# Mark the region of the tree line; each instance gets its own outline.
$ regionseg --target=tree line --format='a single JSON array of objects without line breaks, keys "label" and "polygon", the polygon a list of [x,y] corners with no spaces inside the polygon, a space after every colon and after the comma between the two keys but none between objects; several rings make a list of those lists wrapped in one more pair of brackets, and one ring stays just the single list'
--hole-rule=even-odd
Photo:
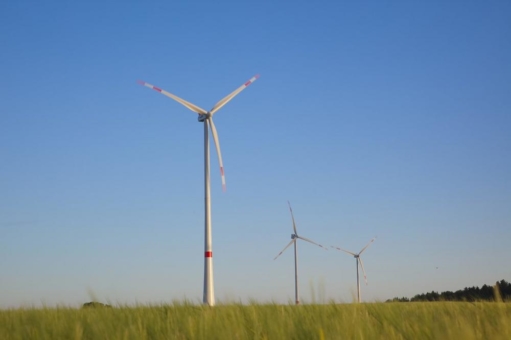
[{"label": "tree line", "polygon": [[482,287],[466,287],[462,290],[458,290],[454,292],[450,291],[445,291],[440,293],[433,291],[428,293],[418,294],[411,298],[403,297],[396,297],[385,302],[403,302],[436,301],[467,301],[471,302],[476,301],[511,301],[511,283],[504,280],[496,282],[493,286],[484,284]]}]

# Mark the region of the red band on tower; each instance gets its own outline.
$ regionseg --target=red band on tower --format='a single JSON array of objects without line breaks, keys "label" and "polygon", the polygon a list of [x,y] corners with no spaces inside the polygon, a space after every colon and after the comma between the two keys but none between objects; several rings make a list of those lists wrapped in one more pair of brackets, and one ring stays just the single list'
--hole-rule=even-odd
[{"label": "red band on tower", "polygon": [[206,251],[205,253],[205,257],[208,258],[212,257],[212,251]]}]

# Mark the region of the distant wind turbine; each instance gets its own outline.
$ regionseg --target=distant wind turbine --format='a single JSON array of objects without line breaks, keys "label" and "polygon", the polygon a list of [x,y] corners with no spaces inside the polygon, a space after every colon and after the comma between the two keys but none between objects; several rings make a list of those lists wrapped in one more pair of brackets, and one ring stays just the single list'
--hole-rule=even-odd
[{"label": "distant wind turbine", "polygon": [[363,262],[360,256],[375,240],[376,238],[375,236],[374,238],[370,240],[368,244],[358,253],[354,253],[340,248],[339,247],[331,246],[333,248],[337,249],[337,250],[345,252],[353,256],[356,260],[356,264],[357,284],[357,293],[358,301],[360,304],[361,300],[360,286],[359,275],[359,263],[361,267],[363,272],[366,285],[367,285],[367,279],[365,271],[363,264]]},{"label": "distant wind turbine", "polygon": [[215,304],[213,276],[212,243],[211,224],[211,211],[210,188],[210,161],[208,127],[210,128],[216,148],[219,163],[223,189],[225,192],[225,179],[221,151],[217,131],[213,121],[213,115],[221,108],[252,83],[258,79],[259,75],[256,75],[221,100],[209,111],[207,111],[193,104],[162,89],[143,81],[138,81],[138,83],[156,91],[178,102],[190,110],[198,114],[198,121],[204,124],[204,174],[205,196],[205,251],[204,274],[204,280],[203,303],[212,306]]},{"label": "distant wind turbine", "polygon": [[290,204],[288,201],[289,209],[291,214],[293,225],[294,234],[291,234],[291,240],[285,247],[274,259],[275,260],[292,244],[294,244],[294,256],[295,278],[295,302],[298,306],[299,303],[298,290],[298,285],[297,262],[297,239],[300,239],[318,246],[326,250],[328,250],[327,248],[307,238],[298,235],[296,227],[292,209]]}]

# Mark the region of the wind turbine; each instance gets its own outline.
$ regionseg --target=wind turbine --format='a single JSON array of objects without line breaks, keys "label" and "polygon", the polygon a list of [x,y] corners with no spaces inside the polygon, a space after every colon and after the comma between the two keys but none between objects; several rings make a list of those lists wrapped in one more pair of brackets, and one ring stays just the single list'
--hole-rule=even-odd
[{"label": "wind turbine", "polygon": [[217,131],[213,119],[213,115],[221,108],[252,83],[260,77],[256,75],[248,81],[214,105],[209,112],[158,87],[142,81],[138,81],[138,83],[154,90],[178,102],[190,110],[198,114],[198,121],[204,124],[204,174],[205,196],[205,244],[204,280],[203,303],[211,306],[215,305],[213,274],[212,247],[211,216],[210,181],[210,157],[209,146],[208,125],[210,128],[216,148],[218,158],[223,189],[225,192],[226,186],[221,151]]},{"label": "wind turbine", "polygon": [[375,236],[374,238],[370,240],[368,244],[358,253],[355,254],[355,253],[342,249],[338,247],[332,246],[330,247],[337,249],[337,250],[345,252],[353,256],[356,260],[357,285],[357,293],[358,301],[360,304],[361,300],[360,288],[359,275],[359,263],[361,267],[363,272],[366,285],[367,285],[367,279],[365,271],[363,264],[363,262],[360,256],[374,241],[376,238]]},{"label": "wind turbine", "polygon": [[298,235],[296,227],[292,209],[290,204],[288,201],[289,209],[291,214],[293,225],[294,234],[291,234],[291,240],[285,247],[274,259],[275,260],[292,244],[294,244],[294,256],[295,278],[295,302],[298,306],[299,303],[298,290],[298,284],[297,261],[297,239],[301,239],[308,242],[318,246],[326,250],[328,250],[327,248],[307,238]]}]

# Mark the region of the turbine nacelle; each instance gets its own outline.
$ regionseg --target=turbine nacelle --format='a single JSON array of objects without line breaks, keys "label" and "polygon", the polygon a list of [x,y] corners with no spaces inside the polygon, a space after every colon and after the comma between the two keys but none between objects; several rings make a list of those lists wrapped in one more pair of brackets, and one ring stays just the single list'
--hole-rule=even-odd
[{"label": "turbine nacelle", "polygon": [[298,235],[295,234],[291,234],[291,239],[295,239],[298,238]]},{"label": "turbine nacelle", "polygon": [[198,120],[199,122],[203,122],[207,120],[207,119],[211,117],[211,115],[209,112],[205,114],[199,114],[198,116]]}]

